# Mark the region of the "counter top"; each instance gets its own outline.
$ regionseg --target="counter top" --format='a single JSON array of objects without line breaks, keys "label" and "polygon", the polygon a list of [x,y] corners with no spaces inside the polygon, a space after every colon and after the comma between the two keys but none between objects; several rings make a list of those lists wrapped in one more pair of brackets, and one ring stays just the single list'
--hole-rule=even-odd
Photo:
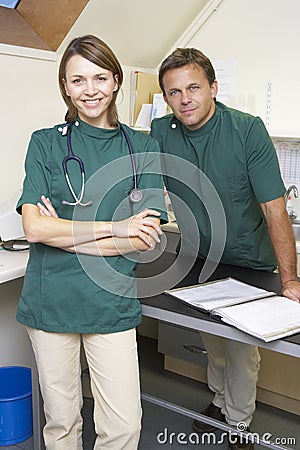
[{"label": "counter top", "polygon": [[11,280],[19,278],[24,276],[29,254],[29,250],[19,251],[9,251],[2,249],[0,251],[0,283],[4,283]]},{"label": "counter top", "polygon": [[[17,251],[9,251],[4,249],[0,246],[0,282],[1,284],[24,276],[29,255],[29,250]],[[162,226],[163,231],[178,233],[178,227],[176,222],[170,222]]]},{"label": "counter top", "polygon": [[[167,223],[162,225],[161,228],[164,232],[180,233],[178,226],[176,222],[177,221],[171,221]],[[300,254],[300,241],[297,240],[296,243],[296,253],[299,254]]]},{"label": "counter top", "polygon": [[[0,248],[0,283],[2,283],[24,276],[29,255],[29,250],[21,251],[8,251]],[[170,222],[162,226],[163,231],[168,232],[179,233],[178,227],[176,222]],[[300,254],[300,241],[296,241],[296,245],[297,253]]]},{"label": "counter top", "polygon": [[[151,297],[141,297],[140,299],[142,306],[143,316],[147,316],[180,326],[198,331],[202,331],[265,348],[289,355],[293,356],[300,357],[300,333],[267,343],[229,325],[201,310],[187,305],[175,298],[163,293],[156,294]],[[254,286],[279,294],[281,289],[280,276],[276,273],[268,272],[224,264],[219,264],[215,271],[207,281],[213,281],[231,277]],[[151,280],[158,274],[166,273],[171,268],[175,270],[174,264],[176,255],[166,252],[161,255],[159,261],[153,261],[147,264],[140,264],[136,271],[137,279],[147,280]],[[199,275],[203,267],[204,260],[197,259],[185,278],[180,281],[176,287],[190,286],[198,283]],[[176,262],[176,273],[185,273],[186,263],[182,257],[181,260]]]},{"label": "counter top", "polygon": [[168,232],[179,233],[178,225],[177,225],[176,221],[171,221],[167,223],[162,225],[161,228],[164,232]]}]

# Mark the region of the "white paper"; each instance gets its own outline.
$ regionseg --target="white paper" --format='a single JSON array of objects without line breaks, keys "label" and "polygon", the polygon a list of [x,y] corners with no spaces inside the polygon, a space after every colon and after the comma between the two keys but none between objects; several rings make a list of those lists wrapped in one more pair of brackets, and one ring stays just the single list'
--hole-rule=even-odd
[{"label": "white paper", "polygon": [[[284,297],[276,296],[262,299],[247,303],[222,308],[219,312],[221,319],[225,322],[235,326],[252,335],[262,339],[267,342],[294,334],[300,331],[300,304]],[[213,312],[218,314],[217,310]]]},{"label": "white paper", "polygon": [[184,301],[192,306],[208,311],[212,311],[213,309],[225,306],[237,304],[259,298],[274,295],[274,293],[247,284],[231,278],[227,279],[200,285],[193,286],[185,289],[177,289],[168,291],[166,292]]},{"label": "white paper", "polygon": [[234,326],[243,331],[267,342],[294,334],[300,332],[300,304],[285,297],[281,297],[272,292],[246,284],[232,278],[189,287],[171,290],[166,292],[176,297],[190,306],[210,312],[214,316],[220,317],[222,321]]},{"label": "white paper", "polygon": [[158,118],[163,116],[166,115],[167,111],[167,106],[168,106],[163,97],[163,93],[153,94],[153,105],[151,117],[151,122],[154,118]]},{"label": "white paper", "polygon": [[152,109],[152,104],[143,104],[136,121],[135,126],[135,127],[144,128],[150,128],[151,119]]}]

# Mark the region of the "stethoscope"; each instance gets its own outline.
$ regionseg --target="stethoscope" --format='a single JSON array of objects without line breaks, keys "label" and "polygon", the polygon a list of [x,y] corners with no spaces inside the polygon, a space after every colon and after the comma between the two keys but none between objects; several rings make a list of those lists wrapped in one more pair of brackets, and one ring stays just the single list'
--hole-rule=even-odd
[{"label": "stethoscope", "polygon": [[[62,204],[65,205],[75,206],[78,205],[86,207],[91,205],[94,203],[91,200],[85,203],[82,202],[84,196],[85,186],[85,173],[84,164],[81,158],[77,156],[73,153],[71,142],[71,134],[73,125],[77,126],[80,124],[76,121],[70,123],[64,127],[58,129],[62,134],[62,136],[68,135],[67,136],[68,155],[63,159],[62,163],[64,175],[71,193],[75,201],[73,202],[68,202],[62,199]],[[133,188],[129,194],[129,200],[133,203],[137,203],[141,201],[143,197],[143,192],[138,188],[137,177],[137,171],[136,167],[134,154],[131,142],[127,133],[123,125],[119,122],[120,129],[124,136],[127,144],[131,160],[133,176]],[[81,175],[81,188],[78,195],[75,192],[70,181],[67,167],[67,163],[73,160],[79,164]]]}]

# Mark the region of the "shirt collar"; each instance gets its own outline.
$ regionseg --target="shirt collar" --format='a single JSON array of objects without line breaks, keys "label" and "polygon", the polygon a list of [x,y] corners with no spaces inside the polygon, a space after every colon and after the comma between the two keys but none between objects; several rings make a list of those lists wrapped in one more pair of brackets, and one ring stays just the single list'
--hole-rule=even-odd
[{"label": "shirt collar", "polygon": [[113,138],[114,137],[119,133],[120,133],[120,128],[118,127],[113,129],[101,128],[93,126],[85,122],[80,119],[77,119],[74,125],[74,128],[77,128],[80,132],[80,133],[93,137],[101,139]]}]

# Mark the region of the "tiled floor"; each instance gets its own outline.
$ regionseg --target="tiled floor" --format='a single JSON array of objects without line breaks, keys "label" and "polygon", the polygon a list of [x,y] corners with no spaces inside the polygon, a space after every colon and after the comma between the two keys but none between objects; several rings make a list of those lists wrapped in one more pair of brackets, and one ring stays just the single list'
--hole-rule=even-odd
[{"label": "tiled floor", "polygon": [[[155,353],[156,344],[152,339],[143,338],[141,341],[143,349],[140,353],[142,391],[164,399],[192,410],[200,412],[211,400],[212,396],[206,385],[163,370],[163,359],[161,355]],[[205,439],[202,445],[188,441],[193,438],[192,420],[187,417],[168,411],[148,403],[144,403],[143,427],[140,442],[139,450],[177,450],[201,448],[201,450],[227,450],[227,441],[218,443],[222,436],[222,431],[216,432],[216,442],[208,443]],[[258,404],[250,430],[259,434],[268,433],[272,434],[272,440],[280,439],[284,446],[300,450],[300,435],[299,416],[259,403]],[[288,438],[295,439],[295,444],[291,445],[286,444]],[[188,443],[180,443],[179,433],[183,433],[183,439]],[[260,445],[255,444],[255,450],[267,449]],[[166,440],[166,435],[169,441],[163,444],[161,442]],[[168,433],[160,434],[166,429]]]},{"label": "tiled floor", "polygon": [[[167,372],[163,369],[163,357],[156,352],[156,341],[140,337],[139,341],[142,391],[155,396],[199,412],[211,401],[211,394],[205,385],[178,375]],[[198,444],[193,438],[194,434],[191,425],[191,419],[143,401],[143,424],[140,442],[138,450],[177,450],[201,448],[201,450],[227,450],[227,441],[221,442],[222,432],[216,433],[215,442],[205,442]],[[251,427],[253,432],[261,433],[267,432],[271,434],[273,439],[280,438],[283,446],[298,450],[300,449],[300,436],[299,417],[295,415],[258,403]],[[84,450],[92,450],[95,437],[93,429],[92,413],[93,403],[92,399],[86,398],[84,404],[83,412],[84,420],[84,429],[83,434]],[[1,450],[33,450],[33,443],[32,438],[15,446],[0,447]],[[288,437],[296,440],[295,444],[287,445]],[[256,444],[255,450],[266,448]]]}]

